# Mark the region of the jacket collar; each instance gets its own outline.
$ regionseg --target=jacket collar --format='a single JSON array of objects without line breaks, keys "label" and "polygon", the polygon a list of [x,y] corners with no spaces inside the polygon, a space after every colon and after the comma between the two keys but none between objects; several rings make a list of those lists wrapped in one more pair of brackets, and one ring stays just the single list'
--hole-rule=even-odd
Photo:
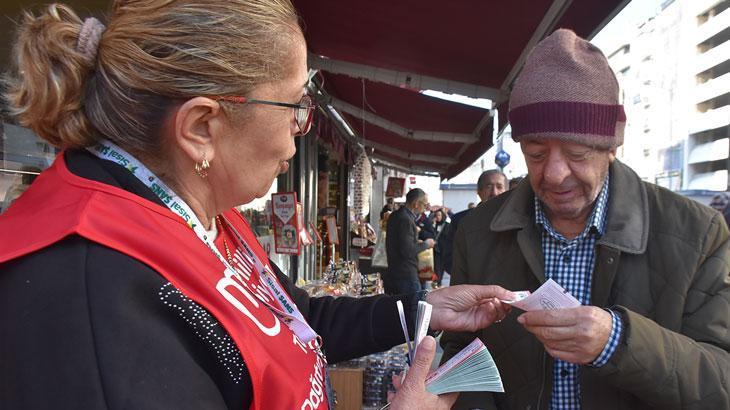
[{"label": "jacket collar", "polygon": [[416,221],[418,219],[418,215],[405,205],[403,205],[404,211],[413,221]]},{"label": "jacket collar", "polygon": [[[649,224],[648,202],[646,189],[637,175],[630,168],[616,159],[610,166],[609,171],[610,184],[609,189],[609,200],[605,232],[597,244],[608,246],[627,253],[640,254],[645,252],[648,240]],[[528,180],[518,185],[497,212],[490,226],[491,230],[498,232],[529,228],[534,226],[534,194]]]}]

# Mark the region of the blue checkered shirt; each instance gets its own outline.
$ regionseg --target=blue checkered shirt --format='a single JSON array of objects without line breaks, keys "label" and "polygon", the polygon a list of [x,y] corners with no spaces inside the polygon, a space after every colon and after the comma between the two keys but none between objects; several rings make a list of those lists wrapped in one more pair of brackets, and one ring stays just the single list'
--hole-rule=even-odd
[{"label": "blue checkered shirt", "polygon": [[[542,245],[546,278],[552,278],[580,301],[582,305],[589,305],[592,275],[595,259],[595,243],[604,233],[608,199],[608,191],[609,180],[607,176],[583,232],[571,241],[554,230],[544,213],[541,202],[535,196],[535,206],[536,224],[542,225]],[[550,409],[581,409],[581,399],[579,377],[580,366],[556,359],[554,364],[553,379],[553,388],[550,403]],[[603,350],[590,366],[599,367],[606,364],[617,348],[622,330],[622,323],[620,317],[616,312],[609,310],[613,319],[611,332],[607,343]]]}]

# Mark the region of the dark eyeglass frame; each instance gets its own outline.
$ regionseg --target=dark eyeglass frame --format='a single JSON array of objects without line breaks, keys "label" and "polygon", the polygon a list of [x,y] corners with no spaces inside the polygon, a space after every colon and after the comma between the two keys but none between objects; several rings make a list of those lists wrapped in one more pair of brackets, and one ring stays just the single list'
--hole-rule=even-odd
[{"label": "dark eyeglass frame", "polygon": [[[211,98],[217,101],[222,101],[243,104],[262,104],[290,108],[294,108],[295,120],[299,129],[298,136],[307,134],[311,128],[314,116],[313,114],[316,107],[313,99],[310,95],[306,94],[302,96],[299,102],[295,104],[291,103],[252,99],[239,96],[213,96]],[[304,116],[300,114],[304,112]]]}]

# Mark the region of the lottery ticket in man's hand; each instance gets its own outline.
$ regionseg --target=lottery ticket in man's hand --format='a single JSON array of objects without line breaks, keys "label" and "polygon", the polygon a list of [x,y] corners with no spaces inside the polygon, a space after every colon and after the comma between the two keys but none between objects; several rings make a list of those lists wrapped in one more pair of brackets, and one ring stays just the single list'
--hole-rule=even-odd
[{"label": "lottery ticket in man's hand", "polygon": [[513,292],[519,296],[513,301],[502,301],[525,311],[540,310],[549,310],[571,308],[581,306],[580,302],[557,283],[554,280],[550,279],[533,293],[526,291]]},{"label": "lottery ticket in man's hand", "polygon": [[502,300],[500,299],[501,302],[509,304],[513,304],[514,303],[522,300],[525,299],[530,296],[531,292],[529,291],[515,291],[513,292],[515,295],[515,299],[511,300]]}]

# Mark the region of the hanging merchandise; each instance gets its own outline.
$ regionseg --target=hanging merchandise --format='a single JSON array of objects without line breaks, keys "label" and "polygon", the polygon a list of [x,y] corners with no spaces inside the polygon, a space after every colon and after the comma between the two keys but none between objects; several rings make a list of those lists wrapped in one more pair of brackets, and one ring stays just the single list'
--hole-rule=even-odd
[{"label": "hanging merchandise", "polygon": [[354,192],[353,211],[356,222],[362,220],[370,213],[370,202],[372,187],[372,171],[370,162],[363,149],[359,155],[355,162],[353,171],[354,185]]},{"label": "hanging merchandise", "polygon": [[386,237],[386,230],[382,229],[380,232],[380,236],[375,246],[373,253],[372,259],[371,266],[375,268],[387,268],[388,266],[387,262]]},{"label": "hanging merchandise", "polygon": [[274,228],[275,246],[275,252],[285,254],[299,254],[300,249],[299,232],[299,221],[296,195],[295,191],[294,192],[278,193],[272,194],[272,216]]},{"label": "hanging merchandise", "polygon": [[350,231],[352,238],[352,246],[358,248],[364,248],[375,245],[378,239],[374,228],[367,222],[361,218],[355,218],[351,219]]},{"label": "hanging merchandise", "polygon": [[298,223],[299,235],[299,239],[302,246],[306,246],[310,245],[314,242],[312,237],[309,233],[306,225],[304,221],[304,214],[302,205],[299,201],[297,204]]}]

